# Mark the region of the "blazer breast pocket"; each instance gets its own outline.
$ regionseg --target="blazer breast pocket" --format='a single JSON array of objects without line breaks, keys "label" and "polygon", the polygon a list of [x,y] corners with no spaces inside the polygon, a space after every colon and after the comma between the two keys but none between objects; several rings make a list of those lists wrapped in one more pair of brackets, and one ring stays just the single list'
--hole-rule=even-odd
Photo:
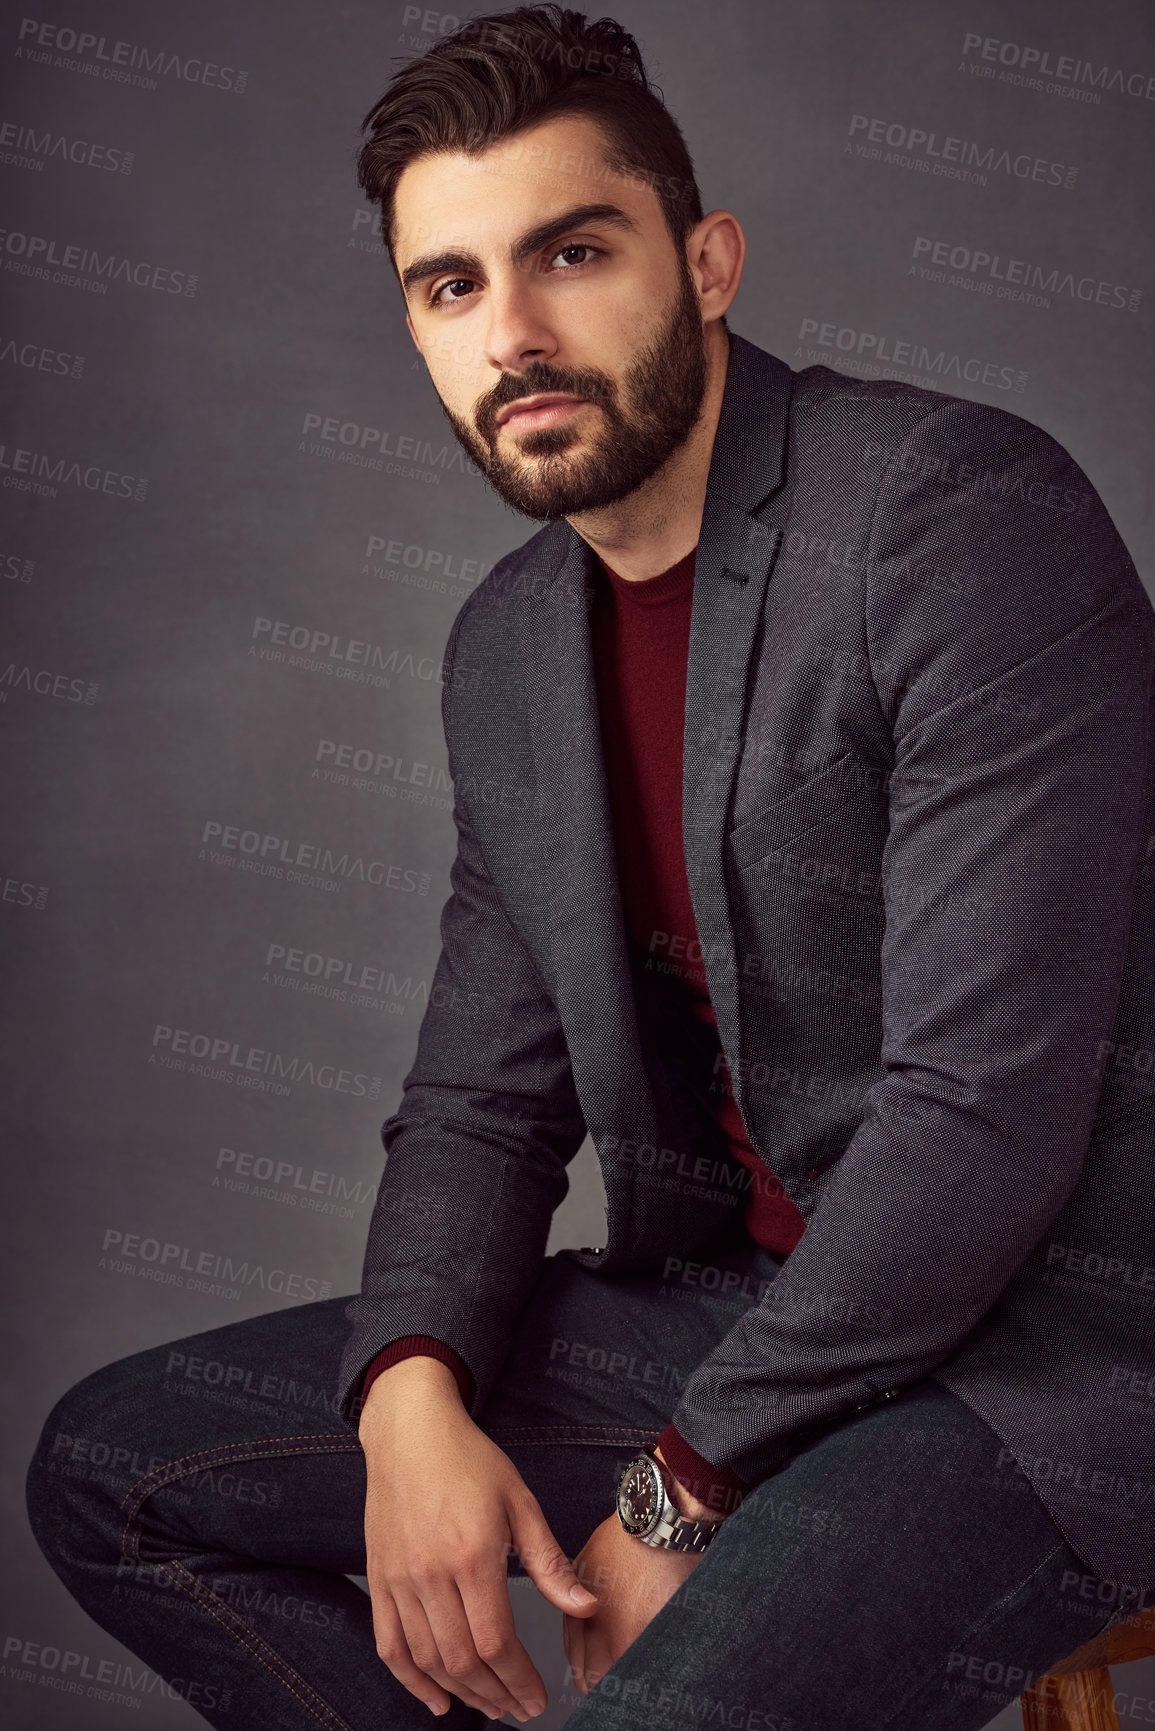
[{"label": "blazer breast pocket", "polygon": [[850,819],[864,795],[879,793],[879,771],[869,770],[847,751],[805,782],[731,829],[727,836],[727,851],[736,869],[742,871],[765,859],[768,854],[790,847],[813,828],[843,811]]}]

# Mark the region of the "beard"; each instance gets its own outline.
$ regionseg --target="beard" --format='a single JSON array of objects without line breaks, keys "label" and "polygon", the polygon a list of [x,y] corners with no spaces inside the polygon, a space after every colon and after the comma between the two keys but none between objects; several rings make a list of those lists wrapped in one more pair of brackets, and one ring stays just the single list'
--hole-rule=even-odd
[{"label": "beard", "polygon": [[[672,310],[625,370],[622,391],[614,378],[596,369],[557,368],[535,361],[522,373],[506,372],[474,410],[475,427],[441,403],[458,440],[502,499],[519,513],[536,520],[549,521],[619,503],[653,475],[686,440],[699,419],[709,373],[699,297],[684,255],[679,252],[679,287]],[[601,409],[602,427],[593,437],[568,423],[518,434],[516,450],[498,451],[496,415],[505,404],[544,392],[566,392],[587,399]],[[585,451],[573,448],[588,440]]]}]

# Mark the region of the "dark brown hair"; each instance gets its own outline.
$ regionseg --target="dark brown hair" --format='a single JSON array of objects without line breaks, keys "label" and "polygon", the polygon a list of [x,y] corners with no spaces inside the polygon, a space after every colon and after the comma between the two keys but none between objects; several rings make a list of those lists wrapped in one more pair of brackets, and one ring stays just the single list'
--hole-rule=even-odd
[{"label": "dark brown hair", "polygon": [[610,171],[640,177],[657,195],[669,230],[679,248],[703,213],[692,161],[678,124],[666,108],[660,90],[648,79],[635,38],[609,16],[591,23],[583,13],[545,3],[471,19],[420,56],[406,61],[364,120],[361,131],[370,133],[357,158],[358,181],[368,198],[381,206],[380,231],[394,268],[394,202],[397,183],[406,166],[425,153],[452,151],[480,154],[496,142],[559,114],[581,114],[597,122],[604,137],[604,156]]}]

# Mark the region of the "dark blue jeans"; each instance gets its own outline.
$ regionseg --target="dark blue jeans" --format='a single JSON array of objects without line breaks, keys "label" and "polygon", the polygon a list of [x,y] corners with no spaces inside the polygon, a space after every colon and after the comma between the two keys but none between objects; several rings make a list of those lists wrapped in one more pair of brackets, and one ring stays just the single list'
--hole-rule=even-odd
[{"label": "dark blue jeans", "polygon": [[[987,1424],[931,1377],[842,1422],[750,1492],[680,1589],[586,1698],[567,1685],[573,1731],[661,1731],[707,1724],[749,1731],[978,1731],[1038,1676],[1110,1621],[1111,1605]],[[432,1719],[376,1656],[368,1596],[348,1575],[363,1574],[364,1463],[355,1434],[335,1412],[345,1299],[267,1314],[128,1357],[81,1381],[51,1412],[29,1474],[29,1509],[38,1541],[56,1572],[92,1618],[179,1689],[212,1726],[267,1731],[403,1731]],[[750,1242],[695,1271],[605,1280],[559,1255],[548,1259],[506,1365],[478,1423],[511,1456],[571,1559],[610,1512],[620,1466],[669,1422],[683,1381],[783,1263]],[[456,1698],[441,1722],[460,1729],[490,1722]]]}]

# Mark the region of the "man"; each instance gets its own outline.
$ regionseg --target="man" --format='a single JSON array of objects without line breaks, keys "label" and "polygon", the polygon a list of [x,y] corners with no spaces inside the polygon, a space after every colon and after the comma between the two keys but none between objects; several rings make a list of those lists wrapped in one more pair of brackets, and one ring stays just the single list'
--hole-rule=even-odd
[{"label": "man", "polygon": [[[213,1725],[393,1727],[419,1723],[419,1702],[458,1725],[541,1712],[546,1686],[514,1632],[505,1569],[521,1568],[561,1613],[582,1731],[607,1726],[975,1727],[1155,1584],[1155,1452],[1141,1390],[1152,1375],[1150,982],[1153,936],[1148,740],[1155,616],[1097,494],[1053,439],[1006,412],[901,385],[791,369],[727,329],[745,252],[736,217],[702,210],[683,141],[619,26],[539,6],[467,25],[399,73],[370,117],[361,168],[406,299],[408,328],[459,439],[507,503],[546,526],[498,565],[458,614],[445,653],[444,707],[459,838],[436,981],[400,1106],[384,1127],[391,1185],[421,1206],[375,1212],[358,1299],[303,1306],[138,1355],[85,1380],[51,1414],[29,1482],[33,1523],[50,1561],[90,1613],[166,1676],[211,1676],[230,1698],[201,1705]],[[549,1225],[588,1129],[606,1178],[607,1245],[545,1257]],[[284,1394],[286,1379],[340,1398],[306,1408]],[[245,1501],[221,1491],[223,1471],[262,1487]],[[367,1570],[372,1603],[345,1576]]]}]

